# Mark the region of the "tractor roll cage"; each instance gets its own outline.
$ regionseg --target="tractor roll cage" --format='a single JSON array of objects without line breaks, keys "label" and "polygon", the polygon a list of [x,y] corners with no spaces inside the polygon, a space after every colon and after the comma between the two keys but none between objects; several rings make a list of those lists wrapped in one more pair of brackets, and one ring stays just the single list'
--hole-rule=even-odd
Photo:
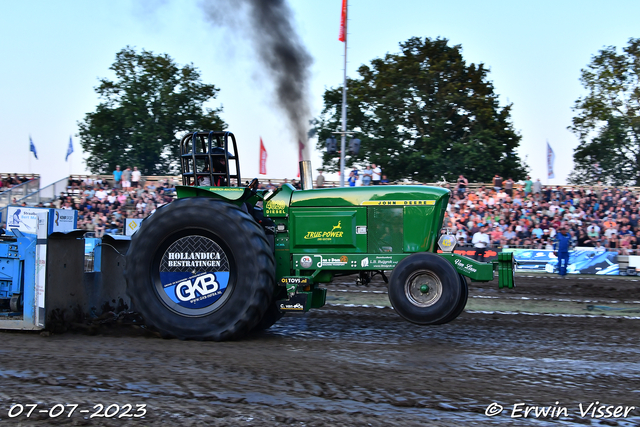
[{"label": "tractor roll cage", "polygon": [[[201,186],[203,178],[209,178],[209,186],[232,186],[231,178],[235,179],[235,186],[239,186],[241,182],[238,151],[235,138],[233,133],[224,131],[213,131],[209,132],[196,132],[185,135],[182,139],[180,145],[180,154],[182,178],[182,184],[186,186]],[[232,166],[229,160],[234,160],[235,171],[231,172]],[[229,136],[233,146],[229,147]]]}]

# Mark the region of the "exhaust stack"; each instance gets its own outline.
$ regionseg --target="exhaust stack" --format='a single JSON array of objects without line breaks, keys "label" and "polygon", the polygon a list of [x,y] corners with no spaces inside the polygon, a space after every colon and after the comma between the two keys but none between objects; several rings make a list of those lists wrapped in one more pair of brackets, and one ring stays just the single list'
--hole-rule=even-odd
[{"label": "exhaust stack", "polygon": [[299,162],[299,166],[301,181],[301,186],[302,190],[313,189],[313,182],[311,166],[311,160],[304,160]]}]

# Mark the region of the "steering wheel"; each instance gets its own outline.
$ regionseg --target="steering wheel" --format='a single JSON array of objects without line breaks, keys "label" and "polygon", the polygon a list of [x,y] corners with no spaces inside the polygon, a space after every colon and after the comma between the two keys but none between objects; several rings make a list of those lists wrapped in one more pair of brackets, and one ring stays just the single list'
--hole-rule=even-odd
[{"label": "steering wheel", "polygon": [[250,188],[253,194],[254,193],[258,190],[259,183],[258,178],[254,178],[251,182],[247,183],[247,188]]}]

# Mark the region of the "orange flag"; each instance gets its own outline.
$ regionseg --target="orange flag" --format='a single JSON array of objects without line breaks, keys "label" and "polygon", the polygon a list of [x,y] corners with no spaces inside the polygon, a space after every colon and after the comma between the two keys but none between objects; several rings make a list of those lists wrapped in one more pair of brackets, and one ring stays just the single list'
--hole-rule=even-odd
[{"label": "orange flag", "polygon": [[266,166],[267,156],[267,152],[262,140],[262,138],[260,138],[260,157],[259,174],[264,175],[268,174],[267,173]]},{"label": "orange flag", "polygon": [[342,4],[341,21],[339,36],[339,41],[346,42],[347,10],[347,0],[343,0]]}]

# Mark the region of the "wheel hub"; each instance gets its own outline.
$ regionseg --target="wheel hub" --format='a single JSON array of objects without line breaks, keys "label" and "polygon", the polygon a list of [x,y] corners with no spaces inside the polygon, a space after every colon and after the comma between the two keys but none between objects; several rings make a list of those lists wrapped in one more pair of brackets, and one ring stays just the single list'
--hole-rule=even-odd
[{"label": "wheel hub", "polygon": [[405,295],[408,301],[418,307],[428,307],[436,303],[441,298],[443,288],[442,283],[437,275],[431,271],[427,270],[421,270],[413,274],[407,281],[405,285]]}]

